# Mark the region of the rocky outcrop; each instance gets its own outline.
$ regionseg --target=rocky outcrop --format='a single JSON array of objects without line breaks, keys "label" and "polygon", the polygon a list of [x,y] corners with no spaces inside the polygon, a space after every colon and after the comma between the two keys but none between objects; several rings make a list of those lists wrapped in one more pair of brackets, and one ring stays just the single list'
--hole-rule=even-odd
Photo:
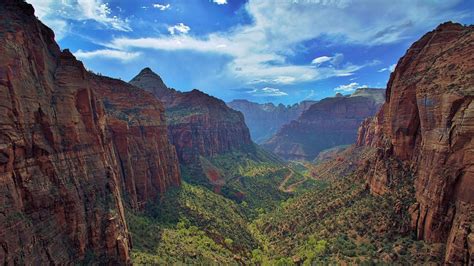
[{"label": "rocky outcrop", "polygon": [[172,104],[174,100],[180,96],[180,92],[179,92],[174,89],[167,87],[161,77],[152,71],[150,68],[146,67],[146,68],[142,69],[139,74],[132,79],[129,83],[138,87],[146,90],[150,92],[159,99],[166,107]]},{"label": "rocky outcrop", "polygon": [[287,106],[280,104],[276,106],[272,103],[258,104],[260,103],[251,102],[247,100],[234,100],[226,104],[233,109],[243,113],[246,123],[249,128],[252,139],[257,143],[263,143],[276,133],[284,125],[293,120],[295,120],[316,101],[304,101],[300,103],[289,106]]},{"label": "rocky outcrop", "polygon": [[297,119],[284,126],[269,140],[262,146],[286,159],[308,160],[312,160],[317,156],[320,151],[337,146],[351,144],[356,140],[358,127],[364,119],[375,114],[383,102],[380,100],[384,98],[384,90],[378,89],[359,89],[353,95],[347,96],[339,96],[330,98],[326,98],[314,104]]},{"label": "rocky outcrop", "polygon": [[198,90],[193,90],[189,92],[179,92],[172,89],[168,89],[163,94],[162,86],[163,82],[159,76],[151,71],[149,68],[146,68],[130,81],[131,84],[154,93],[165,104],[170,138],[176,149],[180,162],[187,164],[199,162],[199,156],[203,156],[207,157],[227,152],[252,144],[248,128],[245,124],[244,119],[241,113],[226,106],[224,102],[214,97],[208,95]]},{"label": "rocky outcrop", "polygon": [[134,208],[163,191],[168,185],[179,184],[179,174],[173,149],[167,140],[162,106],[152,95],[119,81],[89,74],[68,50],[61,52],[54,40],[54,33],[35,18],[32,6],[22,1],[6,0],[0,6],[0,158],[0,262],[7,265],[18,264],[69,264],[82,262],[116,264],[130,264],[129,250],[132,245],[125,219],[123,203],[130,203]]},{"label": "rocky outcrop", "polygon": [[122,81],[105,77],[91,76],[95,91],[103,102],[107,112],[107,123],[118,162],[118,168],[126,198],[133,208],[140,208],[149,201],[164,193],[169,186],[180,186],[180,178],[179,165],[175,147],[169,143],[163,105],[151,94]]},{"label": "rocky outcrop", "polygon": [[84,260],[91,260],[112,263],[125,263],[129,261],[129,249],[130,241],[125,222],[120,190],[120,181],[114,169],[113,147],[106,135],[106,116],[102,106],[90,86],[73,86],[69,78],[81,80],[87,72],[83,71],[64,79],[69,66],[60,62],[61,53],[54,40],[53,32],[35,19],[33,8],[25,2],[9,0],[0,4],[0,102],[0,183],[0,247],[1,264],[67,264]]},{"label": "rocky outcrop", "polygon": [[446,243],[445,263],[454,264],[473,264],[472,244],[474,223],[474,77],[474,27],[446,22],[433,31],[428,33],[410,47],[404,57],[400,59],[395,70],[391,75],[387,88],[386,101],[376,118],[364,122],[359,130],[357,145],[373,146],[378,149],[376,160],[371,163],[372,170],[379,175],[368,174],[369,184],[373,192],[389,191],[392,171],[379,171],[380,163],[388,158],[395,158],[409,168],[415,177],[416,202],[410,209],[413,229],[417,232],[417,237],[432,243]]}]

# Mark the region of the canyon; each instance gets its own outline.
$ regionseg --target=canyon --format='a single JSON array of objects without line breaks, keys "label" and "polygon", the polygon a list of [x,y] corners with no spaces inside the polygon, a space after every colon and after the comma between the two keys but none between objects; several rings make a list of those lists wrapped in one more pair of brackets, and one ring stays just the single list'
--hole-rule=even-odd
[{"label": "canyon", "polygon": [[266,149],[288,160],[313,160],[321,151],[338,146],[351,144],[356,140],[358,127],[363,120],[375,114],[383,103],[385,91],[381,89],[362,88],[356,90],[352,95],[344,96],[340,94],[335,97],[325,98],[318,102],[313,104],[296,119],[281,127],[277,133],[261,145]]},{"label": "canyon", "polygon": [[470,265],[474,263],[474,27],[450,22],[443,23],[411,45],[390,76],[386,89],[360,88],[350,95],[341,94],[318,101],[307,101],[291,106],[252,103],[246,100],[223,101],[196,89],[186,92],[168,88],[160,76],[147,67],[128,82],[92,73],[67,49],[61,50],[52,31],[36,18],[32,5],[20,0],[4,0],[0,6],[0,261],[3,265],[61,264],[252,264],[259,265],[364,264],[429,264]]},{"label": "canyon", "polygon": [[296,119],[316,101],[307,100],[293,105],[286,106],[282,104],[275,105],[271,103],[260,104],[243,99],[238,100],[234,100],[226,104],[233,109],[241,112],[244,116],[245,122],[249,128],[252,140],[259,144],[263,143],[270,138],[284,125]]}]

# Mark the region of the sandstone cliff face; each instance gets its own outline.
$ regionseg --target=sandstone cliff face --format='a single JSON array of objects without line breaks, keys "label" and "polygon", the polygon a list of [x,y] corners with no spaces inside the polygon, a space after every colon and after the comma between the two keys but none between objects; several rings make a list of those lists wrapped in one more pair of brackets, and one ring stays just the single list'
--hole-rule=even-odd
[{"label": "sandstone cliff face", "polygon": [[287,106],[280,104],[276,106],[272,103],[259,104],[245,100],[234,100],[226,104],[230,107],[235,110],[242,112],[245,118],[245,122],[249,128],[252,139],[257,143],[263,143],[278,131],[282,126],[299,117],[303,111],[307,110],[315,101],[305,101],[291,106]]},{"label": "sandstone cliff face", "polygon": [[351,144],[356,140],[358,127],[365,118],[372,116],[376,113],[382,103],[381,101],[385,92],[379,89],[362,89],[369,92],[363,93],[358,91],[350,96],[343,96],[328,98],[322,100],[314,104],[297,119],[284,126],[269,140],[263,145],[266,149],[270,150],[286,159],[297,159],[312,160],[317,156],[320,151],[337,146]]},{"label": "sandstone cliff face", "polygon": [[[119,81],[95,76],[86,71],[81,62],[77,61],[68,50],[61,52],[54,40],[54,33],[35,18],[33,8],[22,1],[6,0],[0,6],[0,155],[0,263],[5,264],[69,264],[84,261],[98,263],[123,264],[130,263],[129,251],[131,243],[125,220],[123,206],[123,196],[135,207],[155,196],[169,185],[179,184],[179,174],[173,148],[168,144],[164,122],[162,106],[152,95]],[[130,99],[135,100],[133,113],[127,113],[130,109]]]},{"label": "sandstone cliff face", "polygon": [[[89,258],[110,263],[124,263],[129,261],[128,251],[130,242],[124,217],[120,191],[120,182],[114,170],[113,146],[106,136],[106,117],[99,101],[90,86],[74,86],[65,75],[69,67],[59,60],[61,53],[54,40],[53,32],[35,19],[32,6],[20,1],[4,1],[0,7],[0,92],[1,109],[0,116],[0,225],[0,256],[2,264],[64,264]],[[73,77],[79,81],[86,74],[84,70]]]},{"label": "sandstone cliff face", "polygon": [[472,246],[474,223],[474,88],[474,26],[464,27],[460,24],[446,23],[422,37],[409,48],[405,56],[401,58],[388,84],[386,102],[375,118],[364,122],[359,130],[357,145],[373,146],[379,150],[377,160],[371,164],[372,170],[368,175],[369,184],[373,193],[384,193],[389,191],[391,172],[381,163],[387,158],[396,158],[403,162],[415,175],[416,203],[410,209],[412,224],[417,233],[418,238],[431,242],[446,242],[446,262],[472,264],[474,257]]},{"label": "sandstone cliff face", "polygon": [[190,163],[195,163],[199,161],[199,156],[203,156],[207,157],[237,149],[252,143],[250,137],[249,130],[245,124],[243,116],[240,112],[233,110],[226,106],[224,102],[216,98],[197,90],[186,92],[179,92],[172,89],[168,89],[164,92],[156,87],[161,87],[162,81],[160,77],[146,68],[130,81],[131,84],[154,93],[165,105],[170,139],[175,146],[180,162],[187,164]]},{"label": "sandstone cliff face", "polygon": [[104,77],[91,76],[96,92],[104,103],[107,114],[107,123],[113,143],[124,193],[129,203],[135,208],[140,208],[148,201],[154,199],[165,192],[169,186],[180,186],[180,178],[179,165],[175,148],[169,141],[163,106],[152,94],[142,90],[122,81]]}]

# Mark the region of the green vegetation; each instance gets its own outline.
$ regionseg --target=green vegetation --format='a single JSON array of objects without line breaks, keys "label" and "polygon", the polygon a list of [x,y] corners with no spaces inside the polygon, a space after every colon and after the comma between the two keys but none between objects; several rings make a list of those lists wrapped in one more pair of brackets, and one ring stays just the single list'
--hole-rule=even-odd
[{"label": "green vegetation", "polygon": [[199,262],[206,263],[226,263],[233,260],[234,254],[245,256],[247,252],[257,247],[257,243],[247,228],[247,223],[238,205],[232,201],[214,193],[205,188],[185,183],[180,187],[168,191],[160,202],[150,203],[142,213],[127,212],[127,218],[132,236],[134,248],[133,256],[136,263],[174,263],[178,262],[189,263],[195,263]]},{"label": "green vegetation", "polygon": [[249,218],[254,218],[261,212],[269,211],[275,207],[283,200],[288,198],[289,194],[284,192],[279,189],[279,185],[290,172],[289,168],[278,158],[255,145],[250,145],[237,150],[209,158],[200,157],[200,163],[182,166],[182,175],[184,180],[190,184],[204,186],[243,206],[243,212]]},{"label": "green vegetation", "polygon": [[[398,176],[391,176],[390,191],[382,196],[375,196],[370,193],[360,172],[345,160],[374,155],[372,151],[358,150],[344,151],[344,160],[327,160],[317,165],[305,165],[298,163],[286,165],[262,150],[242,150],[210,158],[202,158],[198,170],[202,172],[203,179],[193,184],[184,182],[181,188],[170,189],[159,202],[151,202],[142,213],[127,212],[128,220],[134,244],[133,261],[139,264],[233,264],[238,263],[264,265],[292,265],[337,264],[343,262],[354,264],[395,263],[406,264],[438,262],[442,255],[436,252],[440,248],[415,240],[409,228],[410,218],[407,209],[414,203],[414,192],[411,173],[407,171]],[[314,171],[323,172],[322,179],[311,179]],[[296,184],[294,191],[287,193],[282,191],[282,182],[285,190]],[[196,181],[188,175],[191,171],[183,173],[186,180]],[[400,168],[395,161],[386,162]],[[213,183],[209,181],[210,172],[214,179]]]},{"label": "green vegetation", "polygon": [[[212,97],[206,96],[200,102],[199,98],[203,97],[201,93],[194,94],[191,92],[187,92],[182,95],[181,102],[174,106],[166,109],[167,122],[172,125],[183,123],[190,123],[189,118],[192,116],[209,116],[209,118],[230,123],[240,123],[242,120],[241,114],[234,110],[227,108],[223,102]],[[209,100],[213,101],[212,103],[208,102]]]},{"label": "green vegetation", "polygon": [[170,229],[169,228],[163,229],[159,245],[154,253],[150,253],[141,251],[133,252],[132,257],[135,264],[172,264],[176,263],[197,264],[229,263],[234,261],[232,252],[216,242],[212,239],[203,231],[196,226],[189,226],[185,221],[177,223],[176,228]]},{"label": "green vegetation", "polygon": [[174,107],[166,110],[166,119],[168,123],[173,125],[174,124],[185,123],[190,116],[197,115],[202,115],[206,113],[206,110],[198,108],[199,107],[193,107],[191,108],[188,106],[185,108],[179,107]]},{"label": "green vegetation", "polygon": [[[232,201],[210,191],[205,188],[184,183],[181,187],[173,189],[166,193],[160,203],[153,203],[148,205],[143,213],[139,214],[128,211],[128,219],[136,255],[143,263],[155,256],[163,258],[169,257],[164,261],[168,263],[180,261],[184,262],[188,255],[192,257],[199,257],[201,261],[225,262],[235,254],[242,253],[243,256],[247,250],[251,250],[257,246],[256,241],[247,228],[247,223],[238,205]],[[178,250],[182,252],[169,253],[170,250]],[[216,257],[210,256],[214,253]]]},{"label": "green vegetation", "polygon": [[267,261],[274,262],[284,259],[292,258],[296,262],[303,262],[307,265],[347,262],[358,264],[365,263],[380,263],[395,262],[403,264],[434,262],[439,261],[438,255],[419,256],[434,248],[415,240],[409,228],[410,220],[408,209],[414,201],[414,192],[411,175],[408,171],[402,175],[391,177],[391,190],[395,193],[387,193],[382,196],[372,196],[366,187],[365,180],[359,178],[360,174],[354,172],[347,176],[319,183],[310,191],[289,199],[271,212],[259,216],[251,225],[252,231],[262,245],[261,249],[265,251],[262,256]]}]

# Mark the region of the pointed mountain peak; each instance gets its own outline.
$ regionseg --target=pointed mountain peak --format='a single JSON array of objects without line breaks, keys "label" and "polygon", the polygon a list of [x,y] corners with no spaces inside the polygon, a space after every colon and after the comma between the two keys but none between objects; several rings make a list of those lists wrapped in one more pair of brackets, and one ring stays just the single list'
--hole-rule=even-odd
[{"label": "pointed mountain peak", "polygon": [[147,67],[146,67],[142,69],[139,74],[157,74],[150,69],[152,68]]},{"label": "pointed mountain peak", "polygon": [[139,72],[129,83],[135,86],[146,90],[152,92],[156,97],[160,98],[169,93],[170,91],[159,75],[154,72],[151,68],[147,67]]},{"label": "pointed mountain peak", "polygon": [[148,67],[146,67],[142,69],[136,77],[141,76],[147,75],[151,75],[155,76],[160,77],[161,80],[161,77],[150,68]]}]

